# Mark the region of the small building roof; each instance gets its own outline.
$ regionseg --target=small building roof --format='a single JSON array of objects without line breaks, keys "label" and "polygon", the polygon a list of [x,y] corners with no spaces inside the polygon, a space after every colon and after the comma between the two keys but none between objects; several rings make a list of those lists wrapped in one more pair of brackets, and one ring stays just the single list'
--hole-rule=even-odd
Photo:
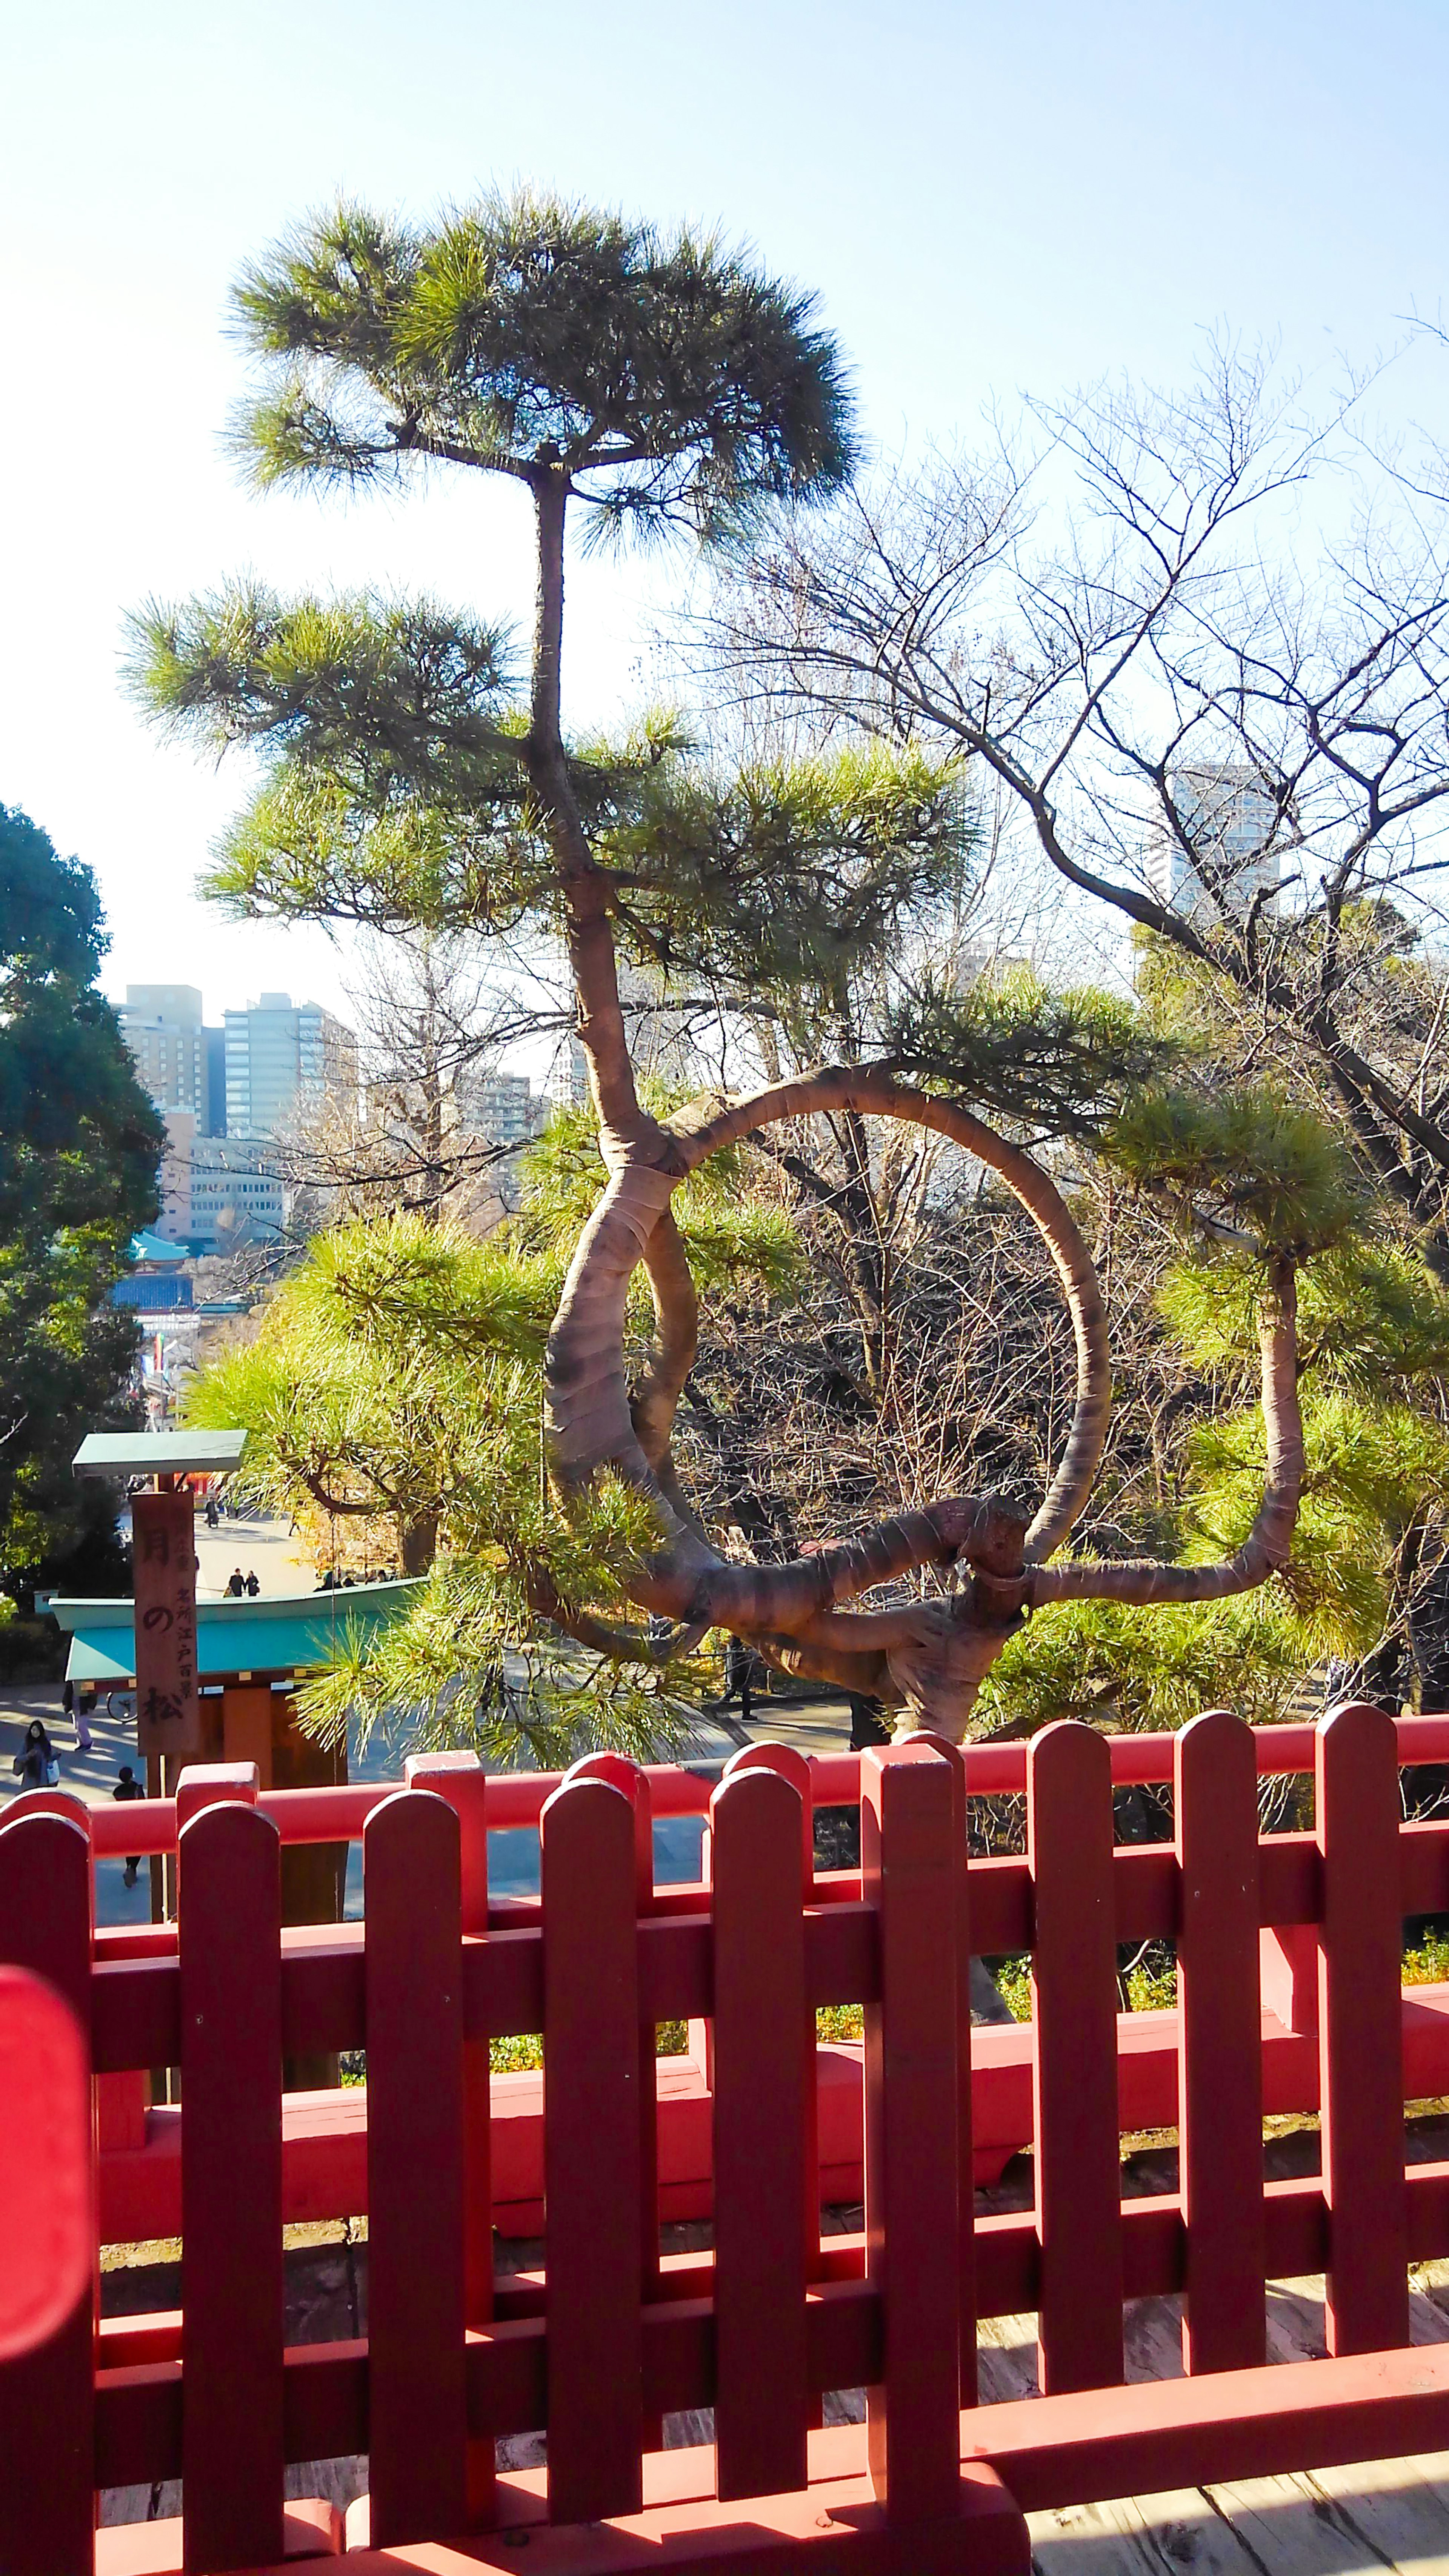
[{"label": "small building roof", "polygon": [[[197,1671],[203,1682],[230,1679],[242,1673],[273,1674],[325,1669],[345,1654],[366,1646],[377,1632],[405,1611],[421,1583],[413,1578],[303,1594],[199,1602],[197,1612]],[[86,1599],[37,1595],[37,1609],[49,1612],[72,1637],[66,1677],[109,1689],[134,1679],[134,1603],[129,1599]]]},{"label": "small building roof", "polygon": [[180,1266],[190,1257],[186,1248],[147,1230],[134,1235],[131,1239],[129,1250],[132,1261],[162,1266]]},{"label": "small building roof", "polygon": [[168,1432],[119,1433],[97,1432],[86,1436],[72,1462],[76,1476],[101,1475],[168,1474],[194,1472],[217,1476],[229,1473],[242,1462],[248,1436],[245,1431],[180,1430]]}]

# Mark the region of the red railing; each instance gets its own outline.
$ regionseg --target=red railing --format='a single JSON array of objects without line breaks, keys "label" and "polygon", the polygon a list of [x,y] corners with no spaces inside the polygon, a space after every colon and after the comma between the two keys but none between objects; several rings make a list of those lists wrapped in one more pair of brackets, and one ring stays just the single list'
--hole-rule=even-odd
[{"label": "red railing", "polygon": [[[1314,1832],[1259,1837],[1263,1739],[1218,1714],[1173,1739],[1175,1844],[1113,1849],[1113,1747],[1083,1726],[1049,1727],[1023,1757],[1030,1848],[1024,1859],[966,1861],[964,1798],[980,1773],[926,1739],[829,1766],[752,1748],[708,1795],[709,1886],[653,1890],[650,1817],[701,1785],[599,1756],[556,1785],[415,1765],[409,1792],[290,1793],[335,1838],[338,1798],[366,1797],[363,1924],[284,1934],[279,1899],[280,1798],[256,1802],[243,1779],[190,1774],[178,1796],[178,1926],[149,1957],[93,1942],[86,1832],[65,1813],[13,1810],[0,1833],[0,1957],[46,1976],[83,2016],[95,2071],[180,2067],[184,2294],[181,2314],[95,2324],[89,2298],[50,2342],[0,2372],[0,2561],[9,2576],[91,2576],[95,2490],[183,2479],[186,2568],[265,2567],[281,2557],[286,2463],[367,2452],[372,2550],[528,2527],[536,2567],[689,2566],[695,2529],[717,2550],[860,2543],[862,2566],[1024,2568],[1021,2507],[1439,2446],[1449,2438],[1449,2364],[1408,2346],[1407,2264],[1449,2253],[1449,2165],[1405,2165],[1399,1983],[1403,1915],[1449,1910],[1449,1823],[1403,1824],[1397,1766],[1449,1747],[1359,1707],[1316,1730]],[[282,2291],[282,2057],[366,2048],[370,2332],[365,2342],[285,2348]],[[1007,1949],[1032,1952],[1035,2205],[1021,2214],[973,2215],[968,1960]],[[1116,1946],[1157,1934],[1177,1944],[1179,2190],[1123,2202],[1117,2089]],[[1322,2172],[1263,2186],[1259,1928],[1312,1925],[1319,1948]],[[660,2257],[652,2108],[654,2025],[678,2017],[712,2025],[713,2250]],[[546,2240],[543,2269],[494,2284],[490,2229],[490,2037],[543,2032]],[[864,2231],[822,2237],[812,2124],[814,2012],[859,2002],[865,2026]],[[1324,2271],[1329,2364],[1265,2370],[1265,2279]],[[1038,2317],[1041,2400],[976,2406],[976,2320],[1026,2310]],[[1123,2299],[1181,2293],[1185,2382],[1123,2391]],[[518,1791],[541,1802],[540,1902],[489,1913],[487,1830],[519,1815]],[[839,1801],[847,1771],[862,1801],[860,1873],[813,1873],[807,1805]],[[712,2406],[714,2449],[654,2455],[661,2415]],[[494,2439],[545,2428],[548,2472],[494,2479]],[[824,2391],[868,2391],[865,2436],[810,2431]]]},{"label": "red railing", "polygon": [[[263,1792],[258,1802],[286,1844],[359,1840],[372,1813],[391,1792],[392,1783]],[[168,1854],[176,1849],[176,1800],[160,1799],[94,1809],[91,1828],[96,1856]],[[493,1831],[534,1827],[563,1774],[517,1773],[489,1776],[489,1826]],[[1116,1786],[1170,1784],[1174,1776],[1176,1736],[1143,1734],[1107,1737],[1112,1782]],[[1027,1745],[1015,1743],[964,1748],[967,1794],[981,1797],[1023,1794],[1027,1783]],[[1311,1774],[1316,1760],[1316,1728],[1295,1723],[1252,1730],[1257,1774],[1264,1778]],[[654,1817],[707,1816],[714,1782],[709,1771],[662,1765],[644,1767]],[[810,1798],[814,1808],[858,1805],[860,1793],[860,1755],[847,1753],[809,1759]],[[1398,1764],[1449,1763],[1449,1716],[1397,1719]]]}]

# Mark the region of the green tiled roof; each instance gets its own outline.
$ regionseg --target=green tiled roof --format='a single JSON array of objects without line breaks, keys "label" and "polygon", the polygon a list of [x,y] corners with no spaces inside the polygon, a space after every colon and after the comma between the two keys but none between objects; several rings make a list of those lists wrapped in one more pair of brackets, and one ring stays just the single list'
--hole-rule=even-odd
[{"label": "green tiled roof", "polygon": [[[381,1582],[335,1591],[199,1602],[197,1613],[198,1671],[203,1681],[235,1677],[241,1673],[271,1674],[327,1668],[354,1644],[365,1644],[376,1631],[402,1613],[420,1586],[415,1579]],[[68,1678],[111,1688],[134,1676],[134,1603],[130,1599],[90,1600],[41,1595],[36,1608],[49,1611],[72,1637],[67,1669]]]}]

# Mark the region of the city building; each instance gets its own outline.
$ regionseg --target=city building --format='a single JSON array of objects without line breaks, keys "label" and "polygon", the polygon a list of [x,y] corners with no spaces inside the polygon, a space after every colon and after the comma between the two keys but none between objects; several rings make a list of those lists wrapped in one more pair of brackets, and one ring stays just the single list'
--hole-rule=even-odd
[{"label": "city building", "polygon": [[193,1117],[202,1136],[222,1131],[226,1106],[222,1076],[222,1031],[204,1026],[201,990],[182,984],[127,984],[126,1001],[116,1007],[119,1024],[136,1061],[141,1080],[160,1111],[182,1111]]},{"label": "city building", "polygon": [[185,1108],[165,1108],[162,1113],[167,1142],[158,1178],[161,1203],[158,1224],[161,1236],[185,1245],[192,1237],[192,1167],[197,1136],[203,1132],[195,1112]]},{"label": "city building", "polygon": [[1169,773],[1169,788],[1182,825],[1183,841],[1160,824],[1150,844],[1147,860],[1149,883],[1161,904],[1207,926],[1226,914],[1243,915],[1256,895],[1264,894],[1270,907],[1276,898],[1280,871],[1275,835],[1280,827],[1276,803],[1255,772],[1243,767],[1194,765]]},{"label": "city building", "polygon": [[539,1132],[548,1103],[534,1092],[528,1076],[495,1070],[475,1076],[467,1085],[463,1105],[467,1125],[474,1133],[490,1142],[516,1148],[528,1142]]},{"label": "city building", "polygon": [[274,1134],[300,1099],[351,1094],[357,1082],[357,1045],[354,1033],[313,1001],[294,1004],[286,993],[263,993],[255,1003],[225,1012],[225,1133],[229,1139],[265,1139]]},{"label": "city building", "polygon": [[546,1096],[549,1105],[559,1107],[581,1106],[588,1102],[589,1094],[587,1059],[581,1043],[576,1034],[569,1032],[557,1045],[547,1079]]},{"label": "city building", "polygon": [[276,1240],[285,1225],[285,1187],[280,1175],[268,1169],[254,1148],[242,1139],[197,1137],[191,1149],[188,1241],[207,1250],[227,1252],[246,1244]]}]

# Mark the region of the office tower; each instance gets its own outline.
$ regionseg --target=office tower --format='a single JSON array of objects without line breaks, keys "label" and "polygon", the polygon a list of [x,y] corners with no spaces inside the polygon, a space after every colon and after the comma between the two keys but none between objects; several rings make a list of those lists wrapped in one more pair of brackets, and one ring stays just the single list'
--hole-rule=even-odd
[{"label": "office tower", "polygon": [[486,1141],[512,1147],[521,1146],[537,1134],[546,1104],[534,1091],[527,1076],[496,1070],[475,1075],[464,1085],[464,1113],[468,1127]]},{"label": "office tower", "polygon": [[1263,894],[1271,908],[1279,882],[1279,853],[1274,837],[1281,828],[1276,803],[1255,772],[1243,767],[1191,765],[1169,774],[1169,789],[1181,821],[1187,847],[1159,824],[1148,852],[1148,878],[1160,903],[1207,927],[1228,915],[1243,916],[1255,895]]},{"label": "office tower", "polygon": [[287,994],[263,993],[257,1002],[225,1013],[226,1135],[233,1139],[263,1139],[273,1135],[299,1101],[353,1092],[358,1074],[355,1034],[313,1001],[294,1005]]},{"label": "office tower", "polygon": [[546,1090],[549,1103],[560,1107],[579,1106],[588,1103],[589,1093],[587,1061],[584,1050],[576,1034],[569,1032],[557,1045],[547,1080]]},{"label": "office tower", "polygon": [[207,1063],[202,1031],[202,994],[197,988],[171,984],[128,984],[125,1002],[117,1006],[117,1016],[143,1083],[156,1106],[163,1111],[184,1110],[203,1123],[207,1107]]},{"label": "office tower", "polygon": [[160,1111],[182,1110],[192,1115],[201,1134],[219,1133],[225,1113],[220,1030],[203,1026],[201,991],[183,984],[127,984],[125,1003],[117,1005],[117,1016],[146,1090]]}]

